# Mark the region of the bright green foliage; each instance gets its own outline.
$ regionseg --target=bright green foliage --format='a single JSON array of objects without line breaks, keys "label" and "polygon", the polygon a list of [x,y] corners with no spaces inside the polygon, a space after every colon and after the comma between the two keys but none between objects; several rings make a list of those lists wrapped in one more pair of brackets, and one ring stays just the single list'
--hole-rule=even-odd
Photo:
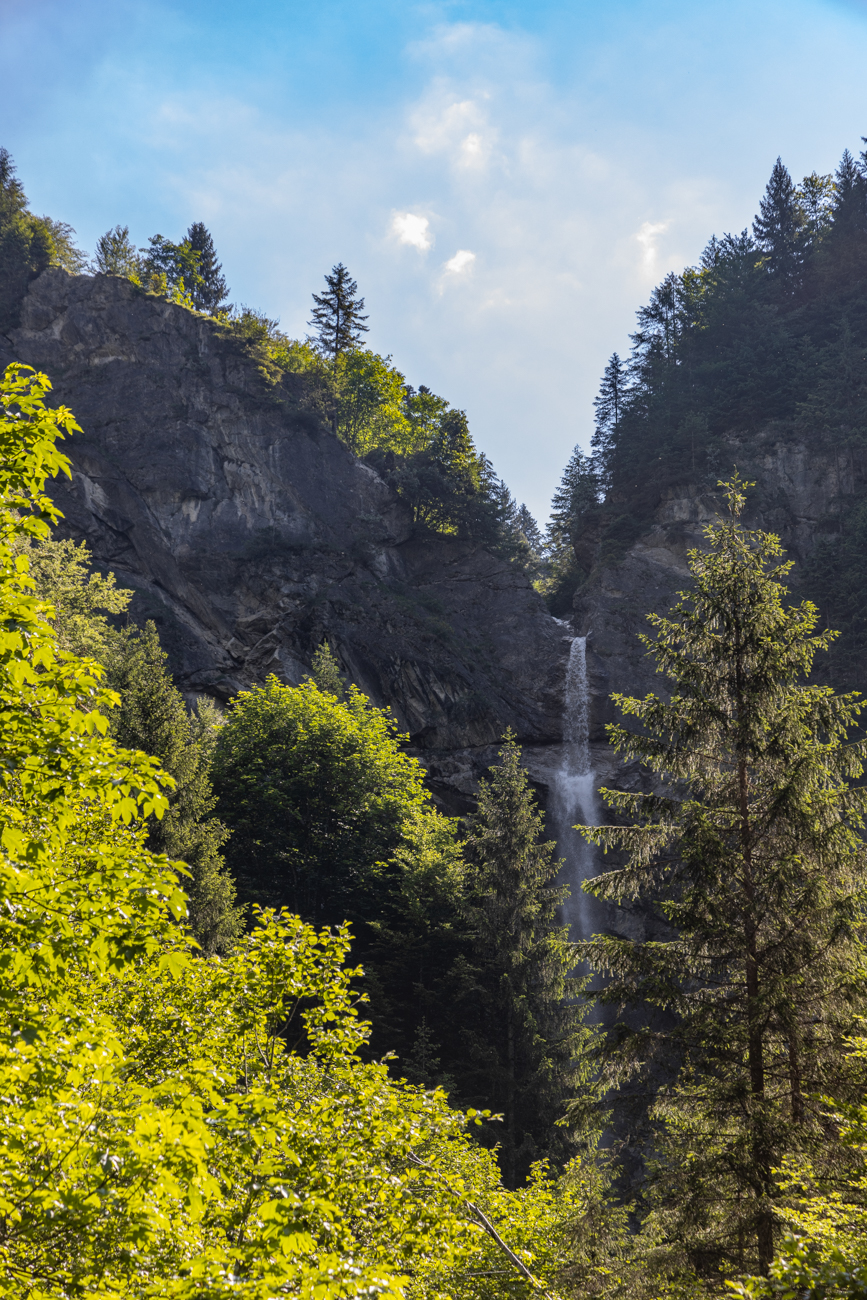
[{"label": "bright green foliage", "polygon": [[[358,1056],[366,1037],[345,962],[348,934],[315,931],[295,917],[265,913],[226,961],[192,959],[175,920],[185,912],[174,864],[147,851],[139,818],[167,808],[155,760],[119,748],[106,734],[106,716],[118,698],[100,687],[100,667],[57,648],[45,607],[31,597],[27,554],[12,554],[12,541],[43,536],[58,513],[44,495],[45,478],[68,468],[54,441],[76,427],[68,411],[44,407],[48,380],[12,366],[3,381],[0,427],[0,715],[4,762],[0,768],[0,1213],[0,1296],[33,1300],[133,1300],[267,1300],[287,1293],[305,1300],[384,1296],[524,1297],[553,1284],[567,1263],[575,1228],[605,1202],[579,1168],[557,1182],[541,1170],[517,1197],[503,1191],[492,1155],[468,1139],[465,1117],[447,1108],[443,1095],[395,1085],[382,1064],[362,1064]],[[608,1260],[586,1259],[588,1273],[601,1278]]]},{"label": "bright green foliage", "polygon": [[426,800],[419,763],[403,753],[397,741],[396,725],[386,711],[372,707],[365,696],[351,685],[345,703],[310,681],[296,688],[284,686],[272,675],[264,686],[240,693],[230,705],[227,723],[218,737],[213,777],[219,800],[219,813],[234,832],[226,853],[244,898],[265,904],[285,906],[317,925],[354,921],[372,912],[383,867],[399,843],[403,821]]},{"label": "bright green foliage", "polygon": [[192,716],[171,680],[153,623],[142,632],[131,627],[118,632],[104,615],[126,612],[133,593],[116,587],[113,573],[105,576],[90,571],[91,559],[86,542],[24,537],[13,541],[13,553],[26,555],[35,592],[53,611],[52,625],[59,649],[97,660],[108,672],[108,683],[121,694],[121,707],[109,714],[111,732],[119,743],[155,755],[175,782],[168,813],[150,828],[147,845],[155,852],[186,862],[193,872],[186,886],[189,893],[189,917],[195,937],[207,952],[222,950],[240,930],[240,915],[234,904],[234,885],[227,874],[219,851],[227,831],[214,818],[209,771],[219,718],[210,702],[201,701]]},{"label": "bright green foliage", "polygon": [[220,720],[213,705],[202,701],[191,715],[167,668],[167,657],[160,645],[155,625],[149,621],[143,630],[113,637],[106,658],[109,682],[120,693],[121,705],[111,716],[111,732],[120,745],[140,749],[156,757],[175,782],[167,811],[160,821],[150,826],[147,843],[152,850],[188,864],[192,874],[186,886],[189,896],[190,923],[195,937],[207,953],[224,951],[241,931],[241,914],[235,903],[235,884],[226,869],[220,852],[229,832],[213,815],[216,799],[212,792],[210,771]]},{"label": "bright green foliage", "polygon": [[98,238],[94,258],[94,269],[97,273],[121,276],[140,283],[142,264],[137,250],[130,240],[128,226],[117,225]]},{"label": "bright green foliage", "polygon": [[365,456],[374,450],[404,456],[416,450],[415,429],[405,413],[406,380],[390,363],[391,357],[384,358],[366,349],[355,348],[340,356],[335,375],[335,385],[337,392],[337,433],[358,456]]},{"label": "bright green foliage", "polygon": [[225,852],[242,900],[287,907],[316,925],[353,922],[357,955],[365,967],[365,988],[370,995],[374,1050],[398,1052],[397,1073],[403,1073],[424,1022],[443,1064],[414,1076],[427,1084],[450,1080],[466,1053],[450,1006],[454,995],[453,965],[465,950],[466,934],[458,911],[464,870],[454,821],[438,814],[425,791],[420,763],[403,752],[395,723],[386,710],[375,709],[353,685],[338,696],[339,674],[320,651],[312,680],[292,689],[274,679],[234,700],[218,740],[213,771],[219,816],[232,832]]},{"label": "bright green foliage", "polygon": [[112,572],[105,576],[91,570],[91,554],[87,544],[47,537],[36,542],[31,536],[13,541],[13,553],[27,555],[28,569],[38,598],[49,603],[53,611],[52,624],[58,647],[79,657],[93,658],[104,665],[117,636],[104,614],[121,614],[127,610],[133,592],[117,587]]},{"label": "bright green foliage", "polygon": [[816,632],[817,611],[810,603],[783,605],[788,570],[777,538],[740,527],[744,485],[738,480],[725,485],[731,518],[706,530],[707,550],[688,555],[694,585],[667,617],[651,616],[656,639],[643,638],[671,694],[613,698],[638,727],[610,726],[611,741],[624,759],[642,761],[671,792],[667,795],[602,791],[608,804],[634,824],[581,829],[592,841],[627,853],[623,864],[584,887],[615,902],[637,899],[660,915],[662,937],[645,942],[600,935],[582,946],[590,964],[607,975],[602,1001],[637,1011],[608,1042],[602,1081],[621,1086],[638,1076],[647,1091],[656,1086],[654,1158],[644,1234],[656,1270],[669,1277],[715,1279],[739,1270],[764,1271],[772,1259],[774,1214],[781,1197],[772,1172],[791,1154],[809,1154],[829,1168],[841,1155],[812,1098],[845,1087],[842,1046],[864,1004],[862,930],[867,891],[863,829],[867,792],[852,784],[862,775],[865,745],[846,741],[862,707],[854,699],[808,683],[814,657],[834,636]]},{"label": "bright green foliage", "polygon": [[205,292],[206,286],[198,268],[203,253],[193,246],[188,236],[177,245],[159,234],[149,238],[149,247],[141,258],[140,280],[144,288],[192,310],[196,310],[196,296]]},{"label": "bright green foliage", "polygon": [[556,915],[569,890],[554,883],[560,863],[553,858],[554,843],[543,840],[544,820],[521,763],[521,749],[508,734],[489,781],[480,782],[477,815],[471,820],[466,849],[469,868],[463,909],[470,933],[469,957],[464,966],[465,986],[459,1002],[468,1059],[463,1088],[503,1114],[500,1159],[506,1185],[514,1188],[525,1178],[532,1163],[543,1155],[561,1159],[570,1147],[568,1131],[560,1125],[567,1101],[586,1080],[585,1058],[589,1034],[582,1026],[587,1007],[578,999],[580,985],[572,976],[577,959],[575,948]]},{"label": "bright green foliage", "polygon": [[[838,1169],[830,1179],[811,1160],[788,1160],[779,1176],[788,1203],[778,1210],[786,1233],[767,1276],[729,1283],[730,1290],[742,1298],[753,1297],[757,1300],[798,1296],[808,1300],[863,1300],[867,1295],[867,1106],[864,1102],[863,1098],[856,1104],[827,1103],[827,1118],[838,1132],[850,1158],[842,1177]],[[864,1063],[867,1059],[867,1038],[854,1038],[850,1057],[863,1081]]]},{"label": "bright green foliage", "polygon": [[327,641],[323,641],[314,653],[311,663],[311,672],[310,676],[321,693],[333,695],[342,701],[346,696],[346,680],[334,655]]}]

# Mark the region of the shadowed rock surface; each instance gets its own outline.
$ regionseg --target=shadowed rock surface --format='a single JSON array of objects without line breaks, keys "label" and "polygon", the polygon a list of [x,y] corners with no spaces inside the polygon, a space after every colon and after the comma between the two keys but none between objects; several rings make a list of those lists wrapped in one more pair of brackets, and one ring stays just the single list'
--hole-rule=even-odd
[{"label": "shadowed rock surface", "polygon": [[83,430],[64,445],[74,467],[72,481],[57,480],[52,493],[64,513],[63,534],[89,543],[97,564],[137,591],[130,611],[136,620],[155,619],[180,686],[188,693],[208,693],[224,699],[272,672],[291,684],[300,681],[318,644],[326,636],[350,677],[379,705],[389,705],[430,767],[432,782],[459,807],[507,726],[527,745],[543,750],[559,742],[568,629],[551,617],[523,573],[483,548],[458,539],[414,535],[409,511],[384,481],[331,434],[310,405],[302,377],[269,375],[246,346],[213,322],[151,296],[121,278],[78,276],[50,269],[31,286],[5,356],[46,371],[54,386],[53,400],[71,407]]}]

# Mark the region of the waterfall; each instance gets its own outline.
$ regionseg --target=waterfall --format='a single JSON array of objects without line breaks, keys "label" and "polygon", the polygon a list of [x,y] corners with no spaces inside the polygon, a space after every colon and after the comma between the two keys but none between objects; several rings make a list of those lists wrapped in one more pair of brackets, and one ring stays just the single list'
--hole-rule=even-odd
[{"label": "waterfall", "polygon": [[581,882],[596,874],[595,848],[572,828],[576,823],[594,825],[598,823],[595,774],[592,769],[589,742],[589,693],[586,664],[586,636],[573,639],[566,673],[563,757],[554,779],[552,810],[559,855],[564,861],[561,879],[570,886],[570,897],[564,905],[564,918],[568,923],[574,940],[588,938],[597,927],[594,923],[595,901],[581,890]]}]

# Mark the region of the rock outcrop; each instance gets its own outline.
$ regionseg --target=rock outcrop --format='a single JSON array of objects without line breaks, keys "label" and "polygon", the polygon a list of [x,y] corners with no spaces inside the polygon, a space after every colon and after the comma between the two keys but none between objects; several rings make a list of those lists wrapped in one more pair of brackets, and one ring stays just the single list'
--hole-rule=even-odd
[{"label": "rock outcrop", "polygon": [[428,764],[434,786],[457,808],[507,726],[539,754],[559,743],[568,629],[551,617],[522,571],[476,545],[447,537],[417,537],[406,507],[381,478],[334,437],[311,406],[303,378],[269,376],[245,345],[216,323],[146,294],[119,277],[79,277],[49,269],[31,286],[3,362],[15,359],[47,372],[54,386],[53,399],[70,407],[83,429],[64,446],[73,463],[73,480],[57,479],[52,494],[64,513],[63,533],[88,542],[97,564],[137,592],[131,609],[136,621],[155,618],[181,688],[225,699],[272,672],[291,684],[300,681],[317,646],[326,636],[350,677],[378,704],[389,705]]},{"label": "rock outcrop", "polygon": [[[588,662],[593,700],[591,734],[601,765],[605,766],[605,724],[617,716],[609,695],[616,691],[642,696],[661,687],[638,634],[648,630],[646,614],[667,611],[688,582],[687,551],[704,546],[703,529],[719,519],[724,507],[721,494],[690,487],[672,493],[659,504],[651,527],[616,564],[598,565],[587,584],[576,593],[573,622],[578,635],[588,635]],[[747,445],[733,436],[729,441],[731,461],[755,487],[748,490],[744,521],[748,527],[771,531],[779,535],[787,557],[795,562],[791,583],[796,593],[800,588],[800,569],[822,539],[836,535],[835,518],[855,490],[851,465],[826,448],[818,448],[771,430]]]}]

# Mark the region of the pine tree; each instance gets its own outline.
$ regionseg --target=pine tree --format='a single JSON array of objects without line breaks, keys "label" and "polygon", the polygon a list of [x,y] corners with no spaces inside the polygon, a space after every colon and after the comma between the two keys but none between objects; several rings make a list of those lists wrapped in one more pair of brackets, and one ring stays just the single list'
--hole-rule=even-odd
[{"label": "pine tree", "polygon": [[109,721],[118,744],[156,756],[176,782],[167,814],[149,824],[149,848],[189,865],[193,879],[182,882],[190,898],[190,921],[195,936],[206,952],[219,952],[229,947],[241,931],[241,914],[235,903],[235,884],[227,873],[220,851],[229,833],[212,815],[216,801],[211,789],[210,768],[219,725],[214,706],[203,702],[191,717],[167,669],[167,656],[160,646],[156,626],[150,621],[143,630],[124,637],[109,659],[109,683],[121,694],[121,706]]},{"label": "pine tree", "polygon": [[471,1026],[465,1030],[469,1060],[462,1085],[475,1093],[475,1103],[504,1114],[500,1158],[505,1184],[515,1188],[527,1174],[531,1163],[545,1155],[560,1159],[568,1152],[568,1133],[556,1125],[581,1078],[581,1064],[588,1033],[582,1026],[585,1010],[577,997],[580,987],[572,975],[576,950],[556,915],[569,890],[554,884],[560,863],[553,858],[555,843],[544,840],[544,821],[521,761],[521,750],[508,732],[490,781],[480,781],[477,815],[472,819],[465,852],[469,867],[465,914],[472,936],[472,963],[466,965],[464,1000]]},{"label": "pine tree", "polygon": [[130,239],[128,226],[117,225],[98,238],[94,260],[94,270],[98,273],[130,278],[139,276],[141,265],[137,250]]},{"label": "pine tree", "polygon": [[760,214],[754,219],[753,228],[754,237],[765,256],[768,272],[775,277],[788,280],[795,274],[798,263],[798,251],[796,239],[796,213],[795,190],[790,174],[778,156],[763,197],[760,202]]},{"label": "pine tree", "polygon": [[679,340],[684,324],[682,313],[682,278],[672,272],[652,291],[649,303],[637,311],[639,329],[631,337],[637,353],[647,362],[660,361],[667,367],[673,365]]},{"label": "pine tree", "polygon": [[638,1075],[648,1091],[661,1086],[652,1115],[658,1128],[649,1217],[644,1230],[668,1274],[694,1271],[708,1278],[767,1269],[773,1254],[774,1205],[780,1194],[772,1172],[799,1151],[832,1161],[835,1141],[815,1098],[838,1087],[842,1044],[864,1006],[861,943],[866,890],[863,830],[867,793],[853,784],[862,773],[867,743],[846,741],[862,707],[854,698],[808,682],[816,652],[828,649],[833,633],[816,633],[817,611],[811,603],[785,607],[787,564],[777,537],[744,529],[739,522],[746,486],[736,477],[725,486],[730,518],[706,530],[708,550],[689,553],[693,585],[667,617],[649,616],[657,636],[642,638],[668,680],[665,697],[613,698],[639,730],[609,726],[612,743],[625,760],[639,760],[668,786],[668,796],[602,791],[608,805],[637,824],[582,829],[592,841],[627,852],[624,863],[586,886],[595,895],[618,903],[637,898],[659,913],[664,936],[645,941],[597,936],[582,947],[592,967],[607,974],[604,1002],[640,1009],[631,1022],[622,1018],[605,1051],[604,1083],[619,1086]]},{"label": "pine tree", "polygon": [[362,335],[370,328],[364,323],[369,317],[363,314],[364,299],[357,296],[357,282],[352,279],[346,267],[339,262],[325,278],[327,288],[323,294],[313,294],[314,307],[312,311],[310,325],[316,330],[313,339],[319,348],[335,362],[340,355],[361,345]]},{"label": "pine tree", "polygon": [[219,262],[211,234],[202,222],[194,222],[188,229],[186,240],[192,250],[200,255],[197,267],[199,280],[190,293],[197,310],[213,313],[225,309],[229,290]]},{"label": "pine tree", "polygon": [[594,453],[594,459],[601,486],[610,487],[611,467],[617,436],[626,398],[628,381],[626,366],[615,351],[609,360],[605,368],[598,395],[594,400],[596,415],[595,430],[591,443]]}]

